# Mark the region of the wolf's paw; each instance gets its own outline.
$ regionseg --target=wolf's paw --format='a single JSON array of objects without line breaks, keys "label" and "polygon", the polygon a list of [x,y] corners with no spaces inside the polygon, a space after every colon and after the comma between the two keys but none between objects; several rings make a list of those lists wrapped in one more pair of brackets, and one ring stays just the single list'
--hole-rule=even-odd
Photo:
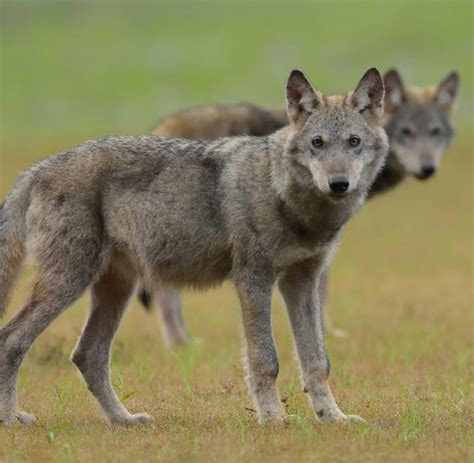
[{"label": "wolf's paw", "polygon": [[259,419],[260,424],[264,425],[279,426],[287,426],[290,422],[289,416],[283,411],[276,411],[268,412],[262,415]]},{"label": "wolf's paw", "polygon": [[265,425],[275,426],[279,427],[282,426],[286,426],[290,424],[290,418],[286,415],[276,415],[274,416],[268,417],[264,420],[261,420],[261,423]]},{"label": "wolf's paw", "polygon": [[0,425],[8,426],[25,425],[32,425],[37,423],[37,420],[34,415],[23,411],[17,411],[9,415],[4,417],[0,417]]},{"label": "wolf's paw", "polygon": [[138,413],[136,414],[131,414],[124,416],[115,418],[110,420],[111,425],[125,425],[127,426],[142,425],[154,420],[152,416],[146,413]]},{"label": "wolf's paw", "polygon": [[36,417],[32,414],[23,411],[19,411],[16,413],[16,417],[19,423],[23,425],[32,425],[37,423],[37,421]]},{"label": "wolf's paw", "polygon": [[316,413],[316,418],[317,416],[318,421],[325,422],[354,422],[365,423],[366,421],[358,415],[346,415],[338,409],[329,409],[327,410],[321,410]]},{"label": "wolf's paw", "polygon": [[132,414],[131,417],[131,424],[144,424],[153,421],[154,419],[152,416],[146,413],[138,413],[136,414]]},{"label": "wolf's paw", "polygon": [[346,419],[349,421],[351,421],[361,423],[367,423],[367,421],[365,419],[358,415],[346,415]]}]

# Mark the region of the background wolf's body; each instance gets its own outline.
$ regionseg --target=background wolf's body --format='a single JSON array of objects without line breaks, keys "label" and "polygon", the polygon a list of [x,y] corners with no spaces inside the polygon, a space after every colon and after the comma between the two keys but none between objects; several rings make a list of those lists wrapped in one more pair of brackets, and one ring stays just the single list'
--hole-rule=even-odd
[{"label": "background wolf's body", "polygon": [[268,135],[288,124],[288,119],[285,108],[267,108],[249,103],[239,103],[235,104],[227,104],[204,106],[189,109],[175,113],[165,118],[152,130],[151,134],[172,138],[203,139],[210,140],[218,138],[243,135],[260,136]]},{"label": "background wolf's body", "polygon": [[[458,78],[456,74],[450,74],[439,86],[419,87],[405,87],[397,71],[391,69],[385,76],[387,90],[384,123],[388,133],[391,146],[385,165],[379,173],[369,192],[368,199],[391,190],[410,177],[424,178],[423,168],[432,175],[439,166],[442,153],[454,138],[449,116],[457,94]],[[187,109],[164,118],[150,133],[167,137],[181,137],[195,139],[211,139],[235,135],[267,135],[289,123],[284,108],[265,108],[249,103],[207,106]],[[165,289],[154,288],[154,291],[163,339],[168,346],[186,342],[187,336],[182,315],[180,294],[178,290],[170,288]],[[145,307],[150,308],[152,299],[150,290],[143,288],[139,291],[139,298]],[[410,135],[403,134],[407,127],[414,132],[421,131],[414,147],[406,146],[406,138],[410,142]],[[446,108],[442,109],[436,103],[436,96],[443,87],[451,92],[444,96]],[[328,276],[326,272],[322,276],[321,286],[322,304],[324,307]],[[441,131],[436,137],[430,136],[430,131],[435,127]],[[335,330],[336,335],[342,331]]]}]

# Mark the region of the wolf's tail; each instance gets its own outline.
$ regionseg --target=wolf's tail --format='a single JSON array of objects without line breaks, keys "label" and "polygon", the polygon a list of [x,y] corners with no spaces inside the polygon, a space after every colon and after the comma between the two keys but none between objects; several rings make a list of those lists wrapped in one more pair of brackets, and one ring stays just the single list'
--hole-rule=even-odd
[{"label": "wolf's tail", "polygon": [[0,207],[0,319],[5,312],[9,299],[9,295],[14,284],[25,253],[25,240],[26,236],[25,217],[30,200],[31,181],[29,175],[24,175],[18,182],[14,188]]}]

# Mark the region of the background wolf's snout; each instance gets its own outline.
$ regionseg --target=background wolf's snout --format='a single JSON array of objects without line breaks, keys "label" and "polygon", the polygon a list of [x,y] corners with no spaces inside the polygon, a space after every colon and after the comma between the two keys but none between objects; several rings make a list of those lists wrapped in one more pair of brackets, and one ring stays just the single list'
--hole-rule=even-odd
[{"label": "background wolf's snout", "polygon": [[329,186],[332,192],[341,194],[347,191],[349,187],[349,181],[347,177],[343,175],[334,175],[330,177],[329,182]]}]

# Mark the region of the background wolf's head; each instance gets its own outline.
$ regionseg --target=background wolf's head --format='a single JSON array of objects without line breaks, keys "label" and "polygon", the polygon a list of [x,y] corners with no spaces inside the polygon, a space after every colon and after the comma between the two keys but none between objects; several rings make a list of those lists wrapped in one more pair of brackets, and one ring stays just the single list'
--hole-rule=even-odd
[{"label": "background wolf's head", "polygon": [[398,72],[394,68],[385,74],[384,79],[386,91],[385,106],[386,129],[390,142],[390,149],[403,170],[409,175],[413,175],[419,179],[426,179],[432,176],[439,167],[444,150],[448,147],[453,137],[454,133],[450,119],[458,92],[459,84],[459,77],[457,72],[452,72],[436,86],[422,87],[405,86]]},{"label": "background wolf's head", "polygon": [[383,112],[384,88],[382,79],[377,69],[373,68],[366,72],[353,92],[343,96],[325,96],[315,90],[300,71],[293,71],[289,78],[287,88],[287,109],[289,121],[294,133],[288,140],[285,152],[289,162],[289,167],[296,180],[335,200],[363,193],[367,190],[383,164],[388,147],[387,137],[381,125]]}]

